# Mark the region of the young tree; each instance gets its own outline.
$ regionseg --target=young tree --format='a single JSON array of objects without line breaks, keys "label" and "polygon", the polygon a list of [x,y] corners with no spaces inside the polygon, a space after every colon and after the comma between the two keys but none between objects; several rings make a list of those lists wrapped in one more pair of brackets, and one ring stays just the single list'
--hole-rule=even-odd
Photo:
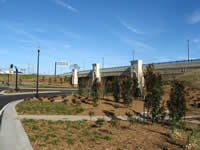
[{"label": "young tree", "polygon": [[60,79],[60,84],[63,84],[63,78],[62,77],[58,78]]},{"label": "young tree", "polygon": [[52,79],[50,78],[49,77],[48,83],[51,84],[52,83]]},{"label": "young tree", "polygon": [[19,81],[19,85],[22,85],[22,78],[20,76]]},{"label": "young tree", "polygon": [[45,82],[45,76],[42,76],[42,82]]},{"label": "young tree", "polygon": [[64,76],[64,83],[68,82],[69,80],[70,79],[66,76]]},{"label": "young tree", "polygon": [[167,103],[167,104],[169,111],[169,115],[172,120],[176,122],[180,120],[184,115],[185,117],[186,109],[186,104],[185,95],[184,84],[180,81],[174,80],[172,84],[172,86],[170,95],[170,99]]},{"label": "young tree", "polygon": [[55,84],[57,82],[57,78],[55,76],[54,81]]},{"label": "young tree", "polygon": [[120,100],[120,84],[118,79],[116,77],[113,82],[113,92],[114,100],[117,102],[121,101]]},{"label": "young tree", "polygon": [[135,77],[137,76],[133,77],[132,82],[132,87],[133,97],[140,97],[141,96],[141,92],[139,86],[137,77]]},{"label": "young tree", "polygon": [[157,121],[162,118],[164,118],[165,114],[164,105],[160,107],[161,97],[163,95],[162,84],[162,79],[160,74],[154,72],[154,66],[155,65],[151,64],[147,66],[147,68],[144,78],[145,76],[145,82],[146,86],[147,94],[145,98],[144,105],[145,108],[147,108],[147,111],[151,113],[152,117],[152,122]]},{"label": "young tree", "polygon": [[126,78],[122,81],[121,92],[123,100],[124,105],[125,104],[129,104],[128,105],[132,103],[133,101],[132,96],[131,98],[132,93],[131,86],[132,88],[132,83],[130,78]]},{"label": "young tree", "polygon": [[94,99],[94,103],[96,104],[99,99],[101,95],[101,83],[97,80],[99,79],[95,79],[92,86],[92,95]]}]

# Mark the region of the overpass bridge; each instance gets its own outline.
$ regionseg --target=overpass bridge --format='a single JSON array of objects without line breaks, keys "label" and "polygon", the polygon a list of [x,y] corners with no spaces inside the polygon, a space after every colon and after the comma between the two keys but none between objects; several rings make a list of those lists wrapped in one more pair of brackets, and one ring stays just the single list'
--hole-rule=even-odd
[{"label": "overpass bridge", "polygon": [[[175,61],[158,63],[154,63],[155,69],[155,71],[160,73],[164,79],[166,79],[170,77],[173,77],[177,75],[182,74],[185,72],[189,72],[193,70],[200,69],[200,59],[193,59],[189,61],[184,60],[180,61]],[[100,69],[99,70],[100,75],[101,73],[101,77],[105,77],[124,76],[129,76],[134,73],[136,73],[137,76],[139,70],[141,70],[140,73],[144,72],[146,70],[146,66],[149,64],[141,64],[138,66],[137,62],[139,61],[137,60],[135,61],[131,61],[131,62],[130,66],[125,66],[115,67]],[[92,77],[94,72],[94,69],[90,70],[80,71],[77,73],[77,79],[80,78]],[[63,74],[68,77],[73,77],[73,72],[70,72],[68,73]]]},{"label": "overpass bridge", "polygon": [[[185,72],[189,72],[196,69],[200,69],[200,59],[192,59],[194,60],[186,61],[187,60],[179,61],[175,61],[158,63],[154,63],[156,73],[157,72],[158,72],[163,75],[166,74],[180,74]],[[100,73],[105,77],[114,76],[128,76],[130,75],[131,65],[129,66],[125,66],[115,67],[100,69]],[[92,75],[92,70],[85,70],[83,71],[79,71],[78,73],[78,77],[80,78],[84,77],[88,77]],[[70,72],[68,73],[63,74],[68,77],[72,77],[72,72]],[[143,64],[142,67],[143,71],[145,71],[148,64]]]}]

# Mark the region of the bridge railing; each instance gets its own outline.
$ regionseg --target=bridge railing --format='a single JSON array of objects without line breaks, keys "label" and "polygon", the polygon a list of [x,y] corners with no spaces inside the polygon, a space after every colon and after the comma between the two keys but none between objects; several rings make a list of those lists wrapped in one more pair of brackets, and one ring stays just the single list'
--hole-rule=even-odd
[{"label": "bridge railing", "polygon": [[[184,62],[188,62],[188,60],[179,60],[175,61],[170,61],[166,62],[154,63],[155,64],[168,64],[177,63]],[[189,62],[191,62],[200,61],[200,59],[190,59]],[[150,63],[146,64],[142,64],[144,65],[148,65]]]}]

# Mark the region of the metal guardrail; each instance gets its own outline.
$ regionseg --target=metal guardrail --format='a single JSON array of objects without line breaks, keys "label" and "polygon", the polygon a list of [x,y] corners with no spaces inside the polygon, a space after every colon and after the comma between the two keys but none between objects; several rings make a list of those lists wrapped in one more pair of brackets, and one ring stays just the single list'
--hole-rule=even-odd
[{"label": "metal guardrail", "polygon": [[[176,61],[170,61],[166,62],[154,63],[155,64],[168,64],[177,63],[184,62],[188,62],[188,60],[180,60]],[[191,62],[200,61],[200,59],[190,59],[189,62]],[[142,64],[144,65],[148,65],[150,63],[146,64]]]}]

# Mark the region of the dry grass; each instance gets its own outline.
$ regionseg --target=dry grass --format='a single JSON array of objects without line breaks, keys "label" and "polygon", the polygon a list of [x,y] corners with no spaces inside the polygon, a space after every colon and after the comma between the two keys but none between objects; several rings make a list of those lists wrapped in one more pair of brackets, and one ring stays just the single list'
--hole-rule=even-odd
[{"label": "dry grass", "polygon": [[61,121],[55,121],[57,122],[40,120],[41,121],[31,120],[22,120],[22,122],[26,132],[28,133],[29,138],[32,145],[35,150],[42,150],[40,149],[49,150],[65,150],[63,149],[72,150],[92,150],[96,149],[101,150],[114,150],[118,149],[135,150],[139,149],[142,150],[157,150],[168,149],[179,150],[184,149],[184,146],[187,140],[187,136],[191,131],[192,126],[187,127],[187,131],[182,131],[181,136],[177,136],[172,138],[170,136],[170,128],[166,125],[152,124],[148,122],[134,122],[131,127],[129,121],[120,121],[120,124],[117,128],[112,126],[110,122],[106,122],[101,126],[96,126],[95,122],[77,121],[79,122]]},{"label": "dry grass", "polygon": [[17,103],[16,110],[19,114],[25,114],[42,115],[74,115],[79,113],[85,110],[79,105],[73,104],[62,103],[60,102],[54,102],[42,101],[36,100],[38,101],[25,101],[18,104]]},{"label": "dry grass", "polygon": [[199,70],[190,71],[192,72],[187,72],[183,74],[176,77],[176,79],[180,80],[185,81],[186,84],[191,87],[195,88],[200,89],[200,70],[198,69]]}]

